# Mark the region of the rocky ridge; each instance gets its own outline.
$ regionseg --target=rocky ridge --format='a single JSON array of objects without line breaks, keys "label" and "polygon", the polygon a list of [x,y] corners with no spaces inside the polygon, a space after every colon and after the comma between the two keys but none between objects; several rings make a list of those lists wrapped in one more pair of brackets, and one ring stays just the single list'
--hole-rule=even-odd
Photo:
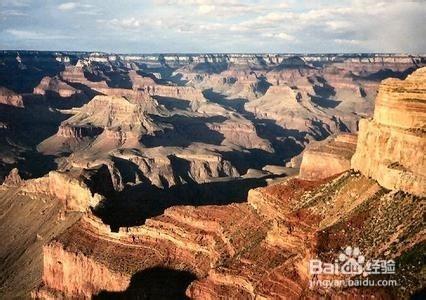
[{"label": "rocky ridge", "polygon": [[303,157],[300,168],[299,177],[308,180],[316,180],[326,178],[347,171],[351,168],[351,158],[355,152],[357,140],[357,136],[353,134],[343,134],[333,137],[321,142],[315,143],[310,147],[304,151],[302,155]]},{"label": "rocky ridge", "polygon": [[[111,278],[115,280],[110,292],[121,292],[128,285],[136,271],[160,266],[193,273],[198,279],[192,282],[186,291],[187,296],[196,299],[216,298],[222,295],[238,299],[315,297],[329,295],[354,298],[364,296],[388,297],[392,295],[407,296],[422,288],[423,280],[419,271],[419,258],[412,255],[424,246],[424,229],[421,225],[421,216],[424,199],[412,194],[385,189],[374,180],[362,175],[349,171],[337,176],[330,169],[328,179],[309,181],[297,178],[289,178],[280,183],[250,191],[247,203],[218,206],[189,207],[181,206],[168,209],[160,216],[147,220],[144,226],[123,228],[117,233],[111,233],[108,228],[93,216],[87,215],[44,247],[45,259],[43,284],[33,295],[59,295],[87,297],[94,294],[105,294]],[[308,259],[319,257],[324,260],[332,260],[336,253],[349,244],[359,246],[364,255],[396,260],[400,269],[394,278],[404,284],[405,289],[381,288],[370,289],[308,288],[312,275],[307,272]],[[322,148],[323,152],[334,153],[336,143],[354,144],[354,137],[345,136],[325,144]],[[76,276],[71,280],[63,280],[84,267],[90,269],[89,276]],[[365,150],[359,141],[355,156]],[[359,137],[365,135],[361,126]],[[105,273],[112,275],[108,277],[97,275]],[[57,261],[64,259],[65,266]]]}]

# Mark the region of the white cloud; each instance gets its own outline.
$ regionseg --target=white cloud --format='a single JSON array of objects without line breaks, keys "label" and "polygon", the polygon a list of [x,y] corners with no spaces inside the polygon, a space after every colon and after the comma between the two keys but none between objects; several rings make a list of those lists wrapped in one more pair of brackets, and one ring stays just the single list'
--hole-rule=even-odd
[{"label": "white cloud", "polygon": [[296,39],[295,37],[289,34],[282,32],[283,33],[279,33],[275,36],[278,38],[288,41],[295,41]]},{"label": "white cloud", "polygon": [[6,7],[10,6],[11,7],[25,7],[29,6],[30,2],[30,0],[2,0],[0,4],[1,6]]},{"label": "white cloud", "polygon": [[5,17],[3,18],[12,17],[18,17],[27,16],[28,14],[18,10],[2,10],[4,11],[0,11],[0,17]]},{"label": "white cloud", "polygon": [[71,37],[66,35],[47,33],[34,31],[15,29],[6,29],[5,32],[13,36],[17,39],[24,40],[49,40],[66,39],[70,39]]},{"label": "white cloud", "polygon": [[237,0],[153,0],[157,5],[164,6],[173,7],[178,9],[184,6],[184,9],[191,9],[200,15],[206,15],[214,12],[214,17],[224,17],[228,18],[233,17],[250,14],[255,14],[288,8],[289,6],[286,2],[270,0],[265,0],[258,3],[251,3],[247,1]]},{"label": "white cloud", "polygon": [[63,3],[58,6],[58,9],[63,11],[67,11],[75,9],[78,5],[78,3],[74,2],[65,2],[67,3]]},{"label": "white cloud", "polygon": [[198,11],[202,14],[207,14],[215,10],[215,6],[213,5],[201,5],[200,7],[199,5]]},{"label": "white cloud", "polygon": [[89,9],[93,8],[93,5],[87,4],[82,4],[78,2],[66,2],[57,6],[58,10],[65,11],[71,11],[77,9]]},{"label": "white cloud", "polygon": [[266,33],[262,35],[268,38],[278,39],[287,41],[291,42],[296,41],[296,38],[292,35],[288,34],[284,32],[279,32],[281,33]]},{"label": "white cloud", "polygon": [[350,40],[342,39],[334,39],[334,41],[336,44],[347,45],[361,45],[363,41],[359,40],[355,40],[351,39]]},{"label": "white cloud", "polygon": [[[102,0],[59,0],[51,1],[17,0],[0,0],[0,28],[13,28],[16,32],[1,32],[6,40],[30,38],[40,40],[50,38],[44,34],[31,30],[36,25],[48,32],[55,28],[70,35],[78,36],[93,48],[97,46],[110,49],[117,47],[132,47],[133,52],[141,48],[156,51],[175,49],[199,51],[271,51],[283,52],[287,51],[330,52],[348,51],[409,52],[426,52],[426,29],[423,18],[426,13],[426,1],[414,0],[259,0],[150,0],[143,1],[131,0],[109,1],[108,9],[104,9]],[[57,10],[59,17],[51,18],[46,17],[52,8]],[[20,18],[18,27],[15,23],[22,14],[28,14],[28,18]],[[84,26],[86,32],[82,35],[80,31]],[[60,18],[72,14],[72,18]],[[89,17],[102,14],[99,18]],[[61,33],[53,36],[61,37]]]}]

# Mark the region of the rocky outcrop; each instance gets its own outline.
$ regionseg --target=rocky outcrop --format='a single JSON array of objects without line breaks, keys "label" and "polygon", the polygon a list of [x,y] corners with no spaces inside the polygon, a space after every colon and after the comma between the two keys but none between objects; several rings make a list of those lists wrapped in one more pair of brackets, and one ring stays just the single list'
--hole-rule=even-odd
[{"label": "rocky outcrop", "polygon": [[93,88],[108,88],[106,81],[91,81],[86,78],[84,72],[84,66],[78,64],[75,66],[71,65],[67,65],[65,66],[65,70],[60,74],[60,78],[66,82],[77,83],[82,84],[88,87]]},{"label": "rocky outcrop", "polygon": [[293,130],[296,135],[305,136],[308,135],[312,138],[317,139],[322,139],[335,132],[339,132],[340,128],[345,126],[339,117],[328,115],[324,110],[313,104],[305,91],[285,85],[270,86],[264,96],[246,103],[244,106],[247,111],[251,112],[259,119],[264,119],[273,120],[285,130]]},{"label": "rocky outcrop", "polygon": [[[412,196],[385,191],[374,181],[361,176],[346,173],[336,179],[322,182],[293,179],[265,188],[250,191],[248,200],[259,216],[271,222],[266,235],[258,244],[252,245],[242,255],[232,257],[222,265],[210,271],[207,277],[194,282],[187,288],[187,296],[196,299],[215,299],[225,295],[234,298],[254,299],[259,298],[272,299],[281,298],[285,299],[314,298],[327,296],[356,298],[366,295],[380,297],[388,297],[392,295],[406,295],[407,290],[392,290],[360,288],[353,289],[309,287],[309,282],[320,279],[308,272],[309,260],[318,257],[324,261],[335,261],[340,249],[349,245],[360,245],[361,250],[367,259],[374,257],[384,257],[398,260],[402,252],[411,251],[396,240],[402,239],[411,245],[420,245],[424,240],[421,236],[421,229],[413,229],[421,221],[411,217],[419,207],[420,203],[412,200]],[[420,287],[415,278],[409,285],[406,281],[404,286],[411,286],[411,293]],[[382,247],[371,240],[380,236],[380,241],[388,246]],[[402,267],[398,278],[402,278],[406,266]],[[398,238],[394,236],[396,228],[402,229],[396,233]],[[402,237],[410,231],[409,237]]]},{"label": "rocky outcrop", "polygon": [[122,97],[106,96],[97,96],[85,105],[72,117],[66,121],[66,124],[90,124],[95,127],[112,129],[119,129],[125,131],[139,131],[151,133],[157,129],[157,126],[151,121],[149,119],[145,111],[144,111],[137,105],[130,102],[126,99]]},{"label": "rocky outcrop", "polygon": [[[111,162],[105,162],[109,167],[111,178],[115,178],[114,185],[117,190],[123,189],[126,184],[133,184],[150,182],[153,185],[163,188],[192,182],[201,183],[209,182],[220,177],[237,177],[240,175],[233,165],[219,155],[211,152],[201,153],[191,153],[191,151],[155,151],[155,149],[142,154],[134,151],[127,150],[115,151],[111,154],[113,158]],[[133,174],[127,169],[122,168],[126,164],[134,170]]]},{"label": "rocky outcrop", "polygon": [[227,144],[236,145],[248,149],[259,149],[264,150],[268,152],[273,153],[274,151],[269,141],[265,139],[260,138],[257,134],[255,126],[249,121],[245,119],[236,117],[225,121],[226,122],[211,124],[206,125],[211,129],[222,134],[225,138],[222,144]]},{"label": "rocky outcrop", "polygon": [[31,290],[35,288],[40,284],[43,266],[43,260],[42,247],[55,236],[66,229],[78,220],[79,216],[79,212],[64,212],[64,207],[62,202],[48,194],[42,194],[28,193],[23,190],[24,182],[19,186],[15,185],[11,186],[0,186],[0,203],[2,210],[0,217],[0,238],[3,242],[0,248],[0,271],[0,281],[1,283],[0,294],[1,299],[11,299],[16,298],[29,299]]},{"label": "rocky outcrop", "polygon": [[351,159],[355,151],[357,139],[356,135],[350,134],[341,134],[337,136],[330,138],[323,142],[315,143],[303,152],[303,158],[301,163],[299,177],[308,180],[316,180],[325,178],[348,171],[351,167]]},{"label": "rocky outcrop", "polygon": [[101,128],[94,127],[88,126],[74,126],[70,124],[65,123],[60,125],[58,130],[57,135],[61,137],[70,138],[80,139],[86,137],[94,137],[102,133],[103,129]]},{"label": "rocky outcrop", "polygon": [[[239,175],[238,171],[235,168],[229,161],[225,160],[219,155],[205,155],[185,153],[170,156],[172,161],[174,156],[188,163],[189,164],[188,173],[192,180],[199,183],[206,182],[214,178],[223,177],[238,177]],[[184,174],[183,170],[179,170],[179,168],[174,169],[175,174]]]},{"label": "rocky outcrop", "polygon": [[151,135],[155,132],[163,130],[163,125],[154,123],[146,110],[154,109],[153,105],[144,105],[144,103],[133,103],[123,97],[109,96],[96,96],[91,101],[80,108],[76,108],[70,111],[74,115],[60,124],[56,135],[49,138],[42,142],[38,147],[39,151],[47,153],[55,153],[68,150],[85,144],[80,144],[79,140],[86,138],[85,143],[90,142],[101,150],[108,151],[125,144],[129,147],[136,147],[142,135]]},{"label": "rocky outcrop", "polygon": [[143,76],[139,75],[136,71],[132,70],[130,71],[129,72],[129,77],[132,83],[132,88],[135,90],[142,89],[147,86],[152,86],[156,85],[156,81],[152,78],[147,76]]},{"label": "rocky outcrop", "polygon": [[23,100],[21,95],[19,95],[8,89],[3,87],[0,87],[0,104],[2,104],[17,107],[24,107],[24,105]]},{"label": "rocky outcrop", "polygon": [[426,121],[426,67],[415,72],[403,81],[395,79],[385,80],[381,86],[379,92],[373,120],[361,120],[356,153],[352,159],[352,167],[367,176],[374,178],[383,186],[389,189],[397,189],[421,196],[426,196],[426,178],[424,174],[425,165],[424,152],[426,145],[425,125]]},{"label": "rocky outcrop", "polygon": [[9,175],[6,176],[4,181],[3,184],[5,186],[19,186],[23,181],[20,175],[19,176],[19,171],[17,168],[13,168],[10,172]]},{"label": "rocky outcrop", "polygon": [[155,96],[172,99],[173,100],[178,100],[188,102],[190,107],[193,111],[199,111],[200,106],[205,105],[207,101],[201,91],[201,90],[192,87],[186,86],[178,86],[156,85],[151,86],[144,86],[138,90],[150,96]]},{"label": "rocky outcrop", "polygon": [[103,198],[102,196],[96,193],[93,194],[82,179],[73,177],[71,174],[63,173],[55,171],[51,171],[47,176],[41,178],[28,180],[23,183],[22,190],[26,193],[37,195],[48,195],[61,201],[69,211],[79,211],[83,212],[88,211],[91,207],[95,207]]},{"label": "rocky outcrop", "polygon": [[423,129],[426,123],[426,110],[425,106],[426,100],[426,68],[421,68],[410,75],[404,80],[400,80],[391,78],[383,81],[380,86],[375,105],[374,116],[374,121],[382,125],[414,130]]},{"label": "rocky outcrop", "polygon": [[130,277],[121,274],[117,272],[112,271],[105,266],[79,253],[77,254],[66,251],[61,244],[54,242],[43,247],[43,254],[44,258],[43,267],[43,275],[42,279],[48,290],[42,290],[37,291],[32,294],[33,298],[48,298],[56,295],[54,293],[49,295],[49,290],[60,291],[62,295],[73,295],[88,299],[94,295],[104,290],[113,291],[122,291],[126,289],[130,281]]},{"label": "rocky outcrop", "polygon": [[54,77],[49,77],[47,76],[43,78],[38,86],[34,88],[34,94],[46,95],[46,93],[53,93],[57,94],[61,97],[66,98],[71,97],[75,95],[81,91],[78,91],[78,90],[67,84],[58,78]]},{"label": "rocky outcrop", "polygon": [[[131,228],[123,228],[117,233],[113,233],[97,219],[89,216],[82,219],[63,234],[59,236],[51,243],[44,247],[44,259],[43,285],[36,291],[35,295],[61,295],[65,297],[79,297],[93,295],[104,289],[110,291],[125,290],[130,279],[134,273],[159,266],[188,271],[198,276],[205,276],[210,268],[223,261],[228,257],[239,253],[247,246],[245,238],[258,235],[263,236],[265,228],[258,220],[254,211],[246,205],[230,205],[224,210],[219,207],[211,206],[196,209],[192,207],[178,207],[166,210],[164,215],[150,220],[143,226]],[[244,217],[245,222],[237,225],[228,216],[230,215]],[[112,279],[116,279],[115,283],[109,287]],[[88,276],[83,276],[83,270],[87,271]]]}]

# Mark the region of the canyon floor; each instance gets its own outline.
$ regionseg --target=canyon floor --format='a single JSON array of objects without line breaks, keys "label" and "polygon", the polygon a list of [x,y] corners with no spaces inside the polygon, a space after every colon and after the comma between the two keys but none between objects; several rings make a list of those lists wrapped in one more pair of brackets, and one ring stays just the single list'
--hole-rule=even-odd
[{"label": "canyon floor", "polygon": [[[426,78],[425,57],[398,55],[140,55],[117,55],[97,53],[23,52],[4,51],[0,56],[0,239],[4,242],[0,248],[0,296],[5,298],[186,299],[289,299],[330,297],[351,298],[409,298],[425,292],[425,232],[424,221],[426,187],[425,174]],[[399,284],[392,287],[309,287],[312,282],[330,279],[326,274],[314,275],[307,269],[312,258],[330,262],[347,246],[357,247],[367,259],[378,258],[396,262],[396,273],[368,276],[376,280],[393,280]],[[356,276],[339,274],[336,279],[360,279]]]}]

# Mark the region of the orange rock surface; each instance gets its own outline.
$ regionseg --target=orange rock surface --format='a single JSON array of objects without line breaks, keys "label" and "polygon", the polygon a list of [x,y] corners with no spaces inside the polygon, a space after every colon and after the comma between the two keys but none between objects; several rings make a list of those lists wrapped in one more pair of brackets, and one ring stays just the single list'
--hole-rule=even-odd
[{"label": "orange rock surface", "polygon": [[356,135],[350,134],[342,134],[327,140],[327,141],[315,144],[304,152],[300,169],[299,177],[308,180],[315,180],[325,178],[342,173],[350,169],[351,159],[356,147]]},{"label": "orange rock surface", "polygon": [[62,201],[67,209],[73,211],[79,211],[84,212],[97,205],[103,198],[100,194],[92,193],[85,183],[79,178],[75,178],[68,174],[55,171],[52,171],[44,177],[35,179],[28,180],[23,183],[22,190],[24,192],[35,196],[40,195],[48,195]]},{"label": "orange rock surface", "polygon": [[426,118],[426,67],[416,71],[404,81],[392,79],[384,81],[380,88],[373,120],[361,120],[356,153],[352,159],[352,168],[367,176],[374,178],[383,186],[389,189],[402,190],[420,196],[426,196],[426,164],[424,152],[426,145],[426,134],[425,130]]}]

